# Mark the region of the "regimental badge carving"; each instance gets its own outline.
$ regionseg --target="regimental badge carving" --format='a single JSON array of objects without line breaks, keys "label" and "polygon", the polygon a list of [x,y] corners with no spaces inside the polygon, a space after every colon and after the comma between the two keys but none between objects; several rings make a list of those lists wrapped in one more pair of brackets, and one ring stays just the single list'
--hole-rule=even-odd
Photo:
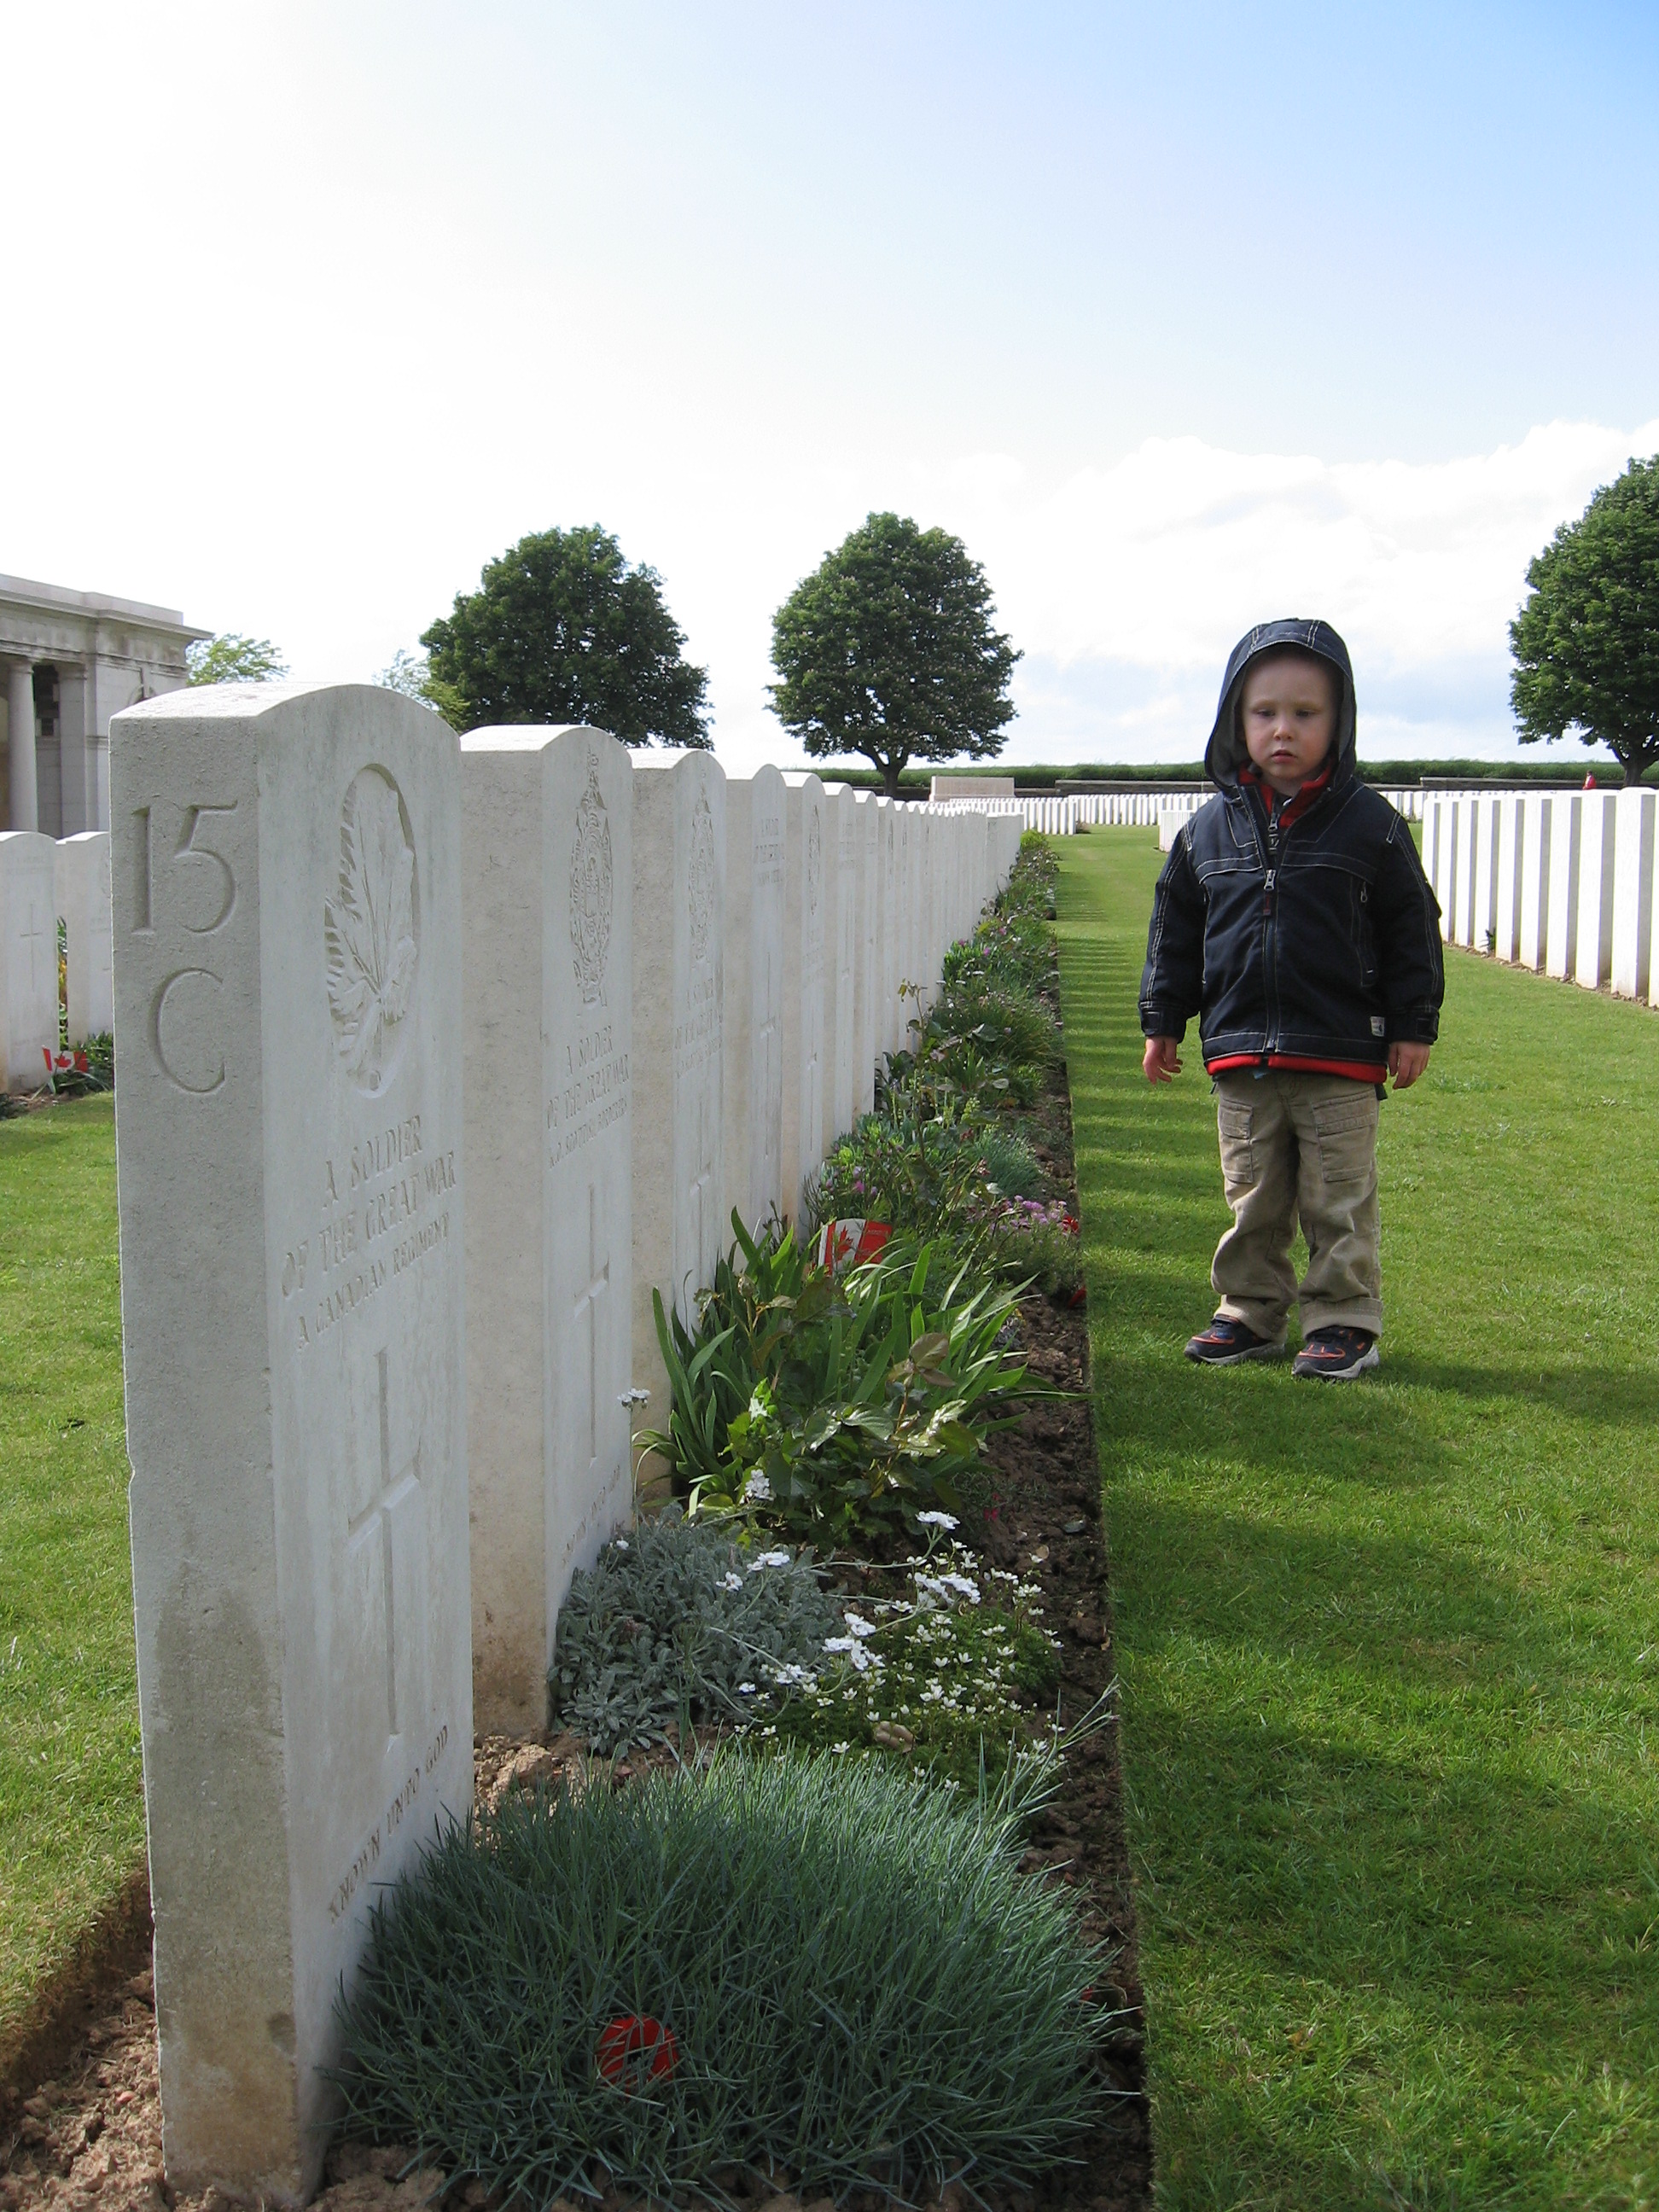
[{"label": "regimental badge carving", "polygon": [[599,783],[596,754],[589,753],[586,786],[578,808],[569,878],[569,923],[575,976],[584,1005],[592,1005],[604,1000],[613,905],[613,862],[609,819]]},{"label": "regimental badge carving", "polygon": [[691,957],[694,964],[700,964],[708,958],[715,894],[716,866],[712,817],[706,793],[699,795],[692,823],[689,874],[689,896]]},{"label": "regimental badge carving", "polygon": [[822,875],[821,815],[815,810],[811,815],[807,840],[806,865],[806,890],[809,914],[815,915],[818,907]]},{"label": "regimental badge carving", "polygon": [[415,857],[406,810],[398,787],[383,769],[370,766],[360,771],[347,791],[342,812],[338,896],[324,901],[327,989],[338,1050],[357,1086],[372,1096],[384,1089],[395,1065],[400,1028],[409,1006],[418,964],[419,896]]}]

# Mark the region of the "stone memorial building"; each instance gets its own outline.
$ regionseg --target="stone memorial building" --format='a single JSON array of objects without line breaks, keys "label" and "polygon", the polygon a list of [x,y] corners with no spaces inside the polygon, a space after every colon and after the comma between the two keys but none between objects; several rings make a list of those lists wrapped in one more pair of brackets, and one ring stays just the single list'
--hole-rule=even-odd
[{"label": "stone memorial building", "polygon": [[179,611],[7,575],[0,577],[0,829],[37,830],[57,840],[109,827],[108,741],[112,716],[137,702],[185,686],[186,647],[212,634],[186,626]]}]

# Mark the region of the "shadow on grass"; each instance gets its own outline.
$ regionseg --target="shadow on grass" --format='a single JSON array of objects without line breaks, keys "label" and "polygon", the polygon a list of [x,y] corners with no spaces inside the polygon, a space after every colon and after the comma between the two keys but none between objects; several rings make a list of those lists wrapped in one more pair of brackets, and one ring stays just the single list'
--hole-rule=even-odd
[{"label": "shadow on grass", "polygon": [[1516,1706],[1539,1649],[1553,1634],[1549,1613],[1532,1602],[1520,1572],[1494,1569],[1465,1551],[1354,1531],[1346,1524],[1322,1532],[1308,1526],[1305,1492],[1289,1501],[1285,1519],[1152,1494],[1143,1477],[1121,1549],[1126,1616],[1135,1623],[1135,1649],[1146,1660],[1200,1641],[1218,1662],[1231,1654],[1256,1667],[1344,1670],[1343,1703],[1359,1694],[1382,1711],[1405,1690],[1482,1692]]},{"label": "shadow on grass", "polygon": [[1389,1382],[1469,1400],[1512,1400],[1548,1407],[1577,1422],[1615,1427],[1659,1421],[1659,1385],[1648,1376],[1601,1366],[1555,1365],[1532,1371],[1481,1368],[1464,1364],[1437,1363],[1409,1351],[1389,1357],[1385,1372]]}]

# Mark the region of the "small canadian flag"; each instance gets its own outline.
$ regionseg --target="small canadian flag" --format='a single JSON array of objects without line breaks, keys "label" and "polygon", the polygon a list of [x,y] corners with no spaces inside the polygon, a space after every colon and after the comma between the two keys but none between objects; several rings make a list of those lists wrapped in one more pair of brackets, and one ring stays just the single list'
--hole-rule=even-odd
[{"label": "small canadian flag", "polygon": [[816,1255],[818,1264],[833,1273],[839,1268],[860,1265],[875,1259],[887,1244],[892,1233],[890,1224],[861,1218],[832,1220],[825,1224],[819,1238]]}]

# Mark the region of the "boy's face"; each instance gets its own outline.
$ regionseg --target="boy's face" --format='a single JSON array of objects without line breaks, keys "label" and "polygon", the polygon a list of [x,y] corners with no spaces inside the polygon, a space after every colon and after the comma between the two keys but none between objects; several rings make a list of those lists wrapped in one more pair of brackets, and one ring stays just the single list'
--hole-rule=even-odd
[{"label": "boy's face", "polygon": [[1331,746],[1336,724],[1335,676],[1322,661],[1299,653],[1265,655],[1247,672],[1239,709],[1249,757],[1266,782],[1281,796],[1291,797],[1321,769]]}]

